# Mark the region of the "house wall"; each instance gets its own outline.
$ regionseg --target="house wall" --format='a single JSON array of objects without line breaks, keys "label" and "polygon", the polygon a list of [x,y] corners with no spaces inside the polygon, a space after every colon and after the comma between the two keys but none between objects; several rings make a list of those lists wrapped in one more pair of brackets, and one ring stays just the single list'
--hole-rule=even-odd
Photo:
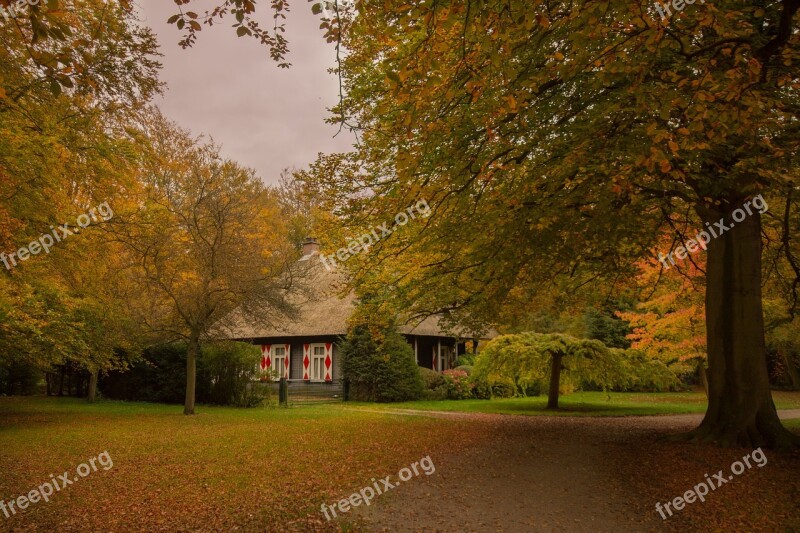
[{"label": "house wall", "polygon": [[[418,366],[426,368],[432,369],[434,355],[438,349],[438,343],[441,342],[441,347],[448,347],[453,351],[456,345],[455,340],[451,338],[427,336],[404,335],[413,349],[416,339],[417,347]],[[446,364],[443,369],[437,366],[437,370],[440,371],[449,368]],[[463,353],[463,350],[458,353]]]},{"label": "house wall", "polygon": [[[303,344],[326,343],[333,344],[332,380],[342,379],[341,360],[338,344],[342,338],[337,336],[311,336],[307,337],[274,337],[253,339],[249,341],[259,346],[267,344],[276,345],[287,344],[291,345],[290,354],[289,380],[303,380],[303,359],[304,355]],[[433,364],[433,358],[438,342],[454,351],[456,345],[455,340],[450,338],[426,336],[404,335],[413,350],[416,339],[417,344],[418,364],[419,366],[431,369]],[[460,354],[464,354],[464,346],[462,343],[459,349]],[[444,368],[436,368],[440,371],[449,367],[445,363]]]},{"label": "house wall", "polygon": [[341,379],[341,363],[337,344],[341,339],[337,336],[311,336],[307,337],[274,337],[253,339],[250,342],[257,345],[273,344],[290,344],[290,358],[289,379],[294,380],[303,380],[303,359],[304,355],[303,348],[303,344],[326,343],[330,343],[333,345],[332,380]]}]

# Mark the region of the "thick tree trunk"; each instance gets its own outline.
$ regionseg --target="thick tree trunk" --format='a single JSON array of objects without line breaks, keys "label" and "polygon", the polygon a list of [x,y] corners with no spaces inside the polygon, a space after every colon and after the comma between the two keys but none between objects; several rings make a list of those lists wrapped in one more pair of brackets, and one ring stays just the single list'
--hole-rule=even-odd
[{"label": "thick tree trunk", "polygon": [[196,360],[200,350],[199,335],[191,334],[187,349],[186,376],[186,392],[184,410],[184,415],[191,415],[195,414],[195,404],[196,372]]},{"label": "thick tree trunk", "polygon": [[560,382],[560,377],[562,369],[562,354],[557,354],[552,357],[550,382],[547,409],[558,409]]},{"label": "thick tree trunk", "polygon": [[715,225],[722,217],[721,213],[713,211],[700,212],[701,217],[719,235],[709,241],[706,274],[706,312],[709,394],[709,403],[705,417],[700,426],[688,435],[691,440],[717,443],[722,446],[730,446],[787,448],[800,444],[800,439],[782,426],[773,403],[768,379],[761,293],[761,233],[760,215],[755,210],[738,222],[732,220],[730,214],[726,215],[724,225],[730,228],[720,234],[721,228]]},{"label": "thick tree trunk", "polygon": [[94,403],[96,399],[96,394],[98,379],[98,370],[93,370],[90,374],[89,382],[88,387],[87,401],[90,403]]}]

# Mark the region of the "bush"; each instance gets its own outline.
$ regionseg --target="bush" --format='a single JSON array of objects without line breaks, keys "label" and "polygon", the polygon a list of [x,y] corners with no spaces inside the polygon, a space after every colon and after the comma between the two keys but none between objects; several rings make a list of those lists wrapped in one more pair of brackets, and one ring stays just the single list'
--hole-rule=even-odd
[{"label": "bush", "polygon": [[349,382],[350,398],[354,400],[386,402],[397,402],[420,399],[424,384],[415,360],[413,350],[396,328],[395,324],[391,323],[380,330],[379,340],[375,338],[367,325],[360,324],[353,327],[341,345],[342,369],[344,378]]},{"label": "bush", "polygon": [[444,400],[448,399],[446,386],[442,385],[432,390],[424,390],[422,394],[422,399],[430,401],[437,401]]},{"label": "bush", "polygon": [[487,380],[483,379],[472,379],[472,386],[473,384],[472,393],[474,398],[483,400],[487,400],[491,399],[492,393],[492,389]]},{"label": "bush", "polygon": [[503,380],[495,382],[491,386],[491,396],[497,398],[511,398],[515,396],[517,391],[515,385],[509,380]]},{"label": "bush", "polygon": [[468,378],[468,374],[462,370],[447,370],[442,373],[445,381],[446,398],[453,400],[459,400],[472,398],[472,386]]},{"label": "bush", "polygon": [[460,365],[462,366],[458,366],[453,370],[457,370],[466,372],[468,376],[472,374],[473,368],[471,365]]},{"label": "bush", "polygon": [[540,382],[536,382],[528,385],[525,389],[525,396],[531,397],[538,396],[546,393],[546,390]]},{"label": "bush", "polygon": [[259,377],[258,365],[261,358],[261,351],[256,345],[234,342],[221,342],[206,346],[202,349],[198,381],[204,385],[202,389],[198,388],[198,401],[214,404],[241,407],[253,407],[261,405],[266,397],[263,387],[255,387],[254,383]]},{"label": "bush", "polygon": [[160,403],[181,404],[185,400],[186,378],[186,343],[172,343],[152,347],[145,349],[141,358],[137,360],[126,370],[116,370],[100,377],[98,388],[105,398],[130,401],[144,401]]},{"label": "bush", "polygon": [[35,393],[43,374],[39,369],[30,363],[17,361],[3,361],[0,365],[0,395],[30,395]]},{"label": "bush", "polygon": [[423,381],[425,390],[433,390],[438,388],[444,386],[445,382],[444,377],[439,373],[431,369],[420,366],[418,370]]},{"label": "bush", "polygon": [[[140,359],[133,363],[127,371],[114,371],[101,378],[98,387],[104,397],[122,400],[180,404],[184,402],[186,386],[186,357],[187,347],[185,343],[172,343],[147,348]],[[264,397],[262,390],[251,383],[257,376],[257,366],[261,356],[258,347],[247,343],[223,342],[203,346],[197,362],[196,395],[197,402],[244,407],[259,405]]]},{"label": "bush", "polygon": [[459,356],[456,360],[456,367],[467,366],[474,366],[475,354],[464,354]]}]

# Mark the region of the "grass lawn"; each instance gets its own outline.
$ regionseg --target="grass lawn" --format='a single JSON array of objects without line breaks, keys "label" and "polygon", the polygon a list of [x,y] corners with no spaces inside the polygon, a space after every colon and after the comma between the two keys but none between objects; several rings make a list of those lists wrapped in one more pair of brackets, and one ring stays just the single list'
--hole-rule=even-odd
[{"label": "grass lawn", "polygon": [[79,465],[107,450],[114,464],[111,469],[100,468],[54,495],[49,503],[38,502],[8,519],[0,513],[0,530],[163,531],[232,530],[236,525],[247,530],[336,529],[336,524],[324,522],[319,505],[337,501],[371,483],[370,479],[386,476],[428,455],[435,461],[437,451],[452,453],[478,438],[455,421],[413,417],[390,417],[333,406],[306,407],[294,409],[239,409],[199,406],[197,416],[183,417],[181,406],[103,401],[90,405],[81,400],[36,397],[0,399],[0,500],[8,501],[26,493],[68,470],[71,478]]},{"label": "grass lawn", "polygon": [[[701,392],[671,393],[624,393],[577,392],[561,396],[559,401],[560,411],[546,411],[547,398],[543,396],[536,397],[484,400],[465,400],[421,401],[390,404],[373,404],[355,403],[349,404],[361,407],[389,409],[412,409],[526,415],[579,416],[617,416],[704,413],[706,409],[706,396]],[[786,392],[774,391],[773,396],[778,409],[800,409],[800,392]]]}]

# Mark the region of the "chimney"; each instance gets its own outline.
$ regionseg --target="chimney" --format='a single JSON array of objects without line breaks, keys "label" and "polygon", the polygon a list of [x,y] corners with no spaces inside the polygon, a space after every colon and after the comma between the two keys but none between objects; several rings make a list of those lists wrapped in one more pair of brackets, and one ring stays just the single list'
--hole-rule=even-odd
[{"label": "chimney", "polygon": [[315,254],[319,254],[320,247],[316,239],[311,237],[307,237],[302,243],[303,249],[303,254],[305,257],[310,256]]}]

